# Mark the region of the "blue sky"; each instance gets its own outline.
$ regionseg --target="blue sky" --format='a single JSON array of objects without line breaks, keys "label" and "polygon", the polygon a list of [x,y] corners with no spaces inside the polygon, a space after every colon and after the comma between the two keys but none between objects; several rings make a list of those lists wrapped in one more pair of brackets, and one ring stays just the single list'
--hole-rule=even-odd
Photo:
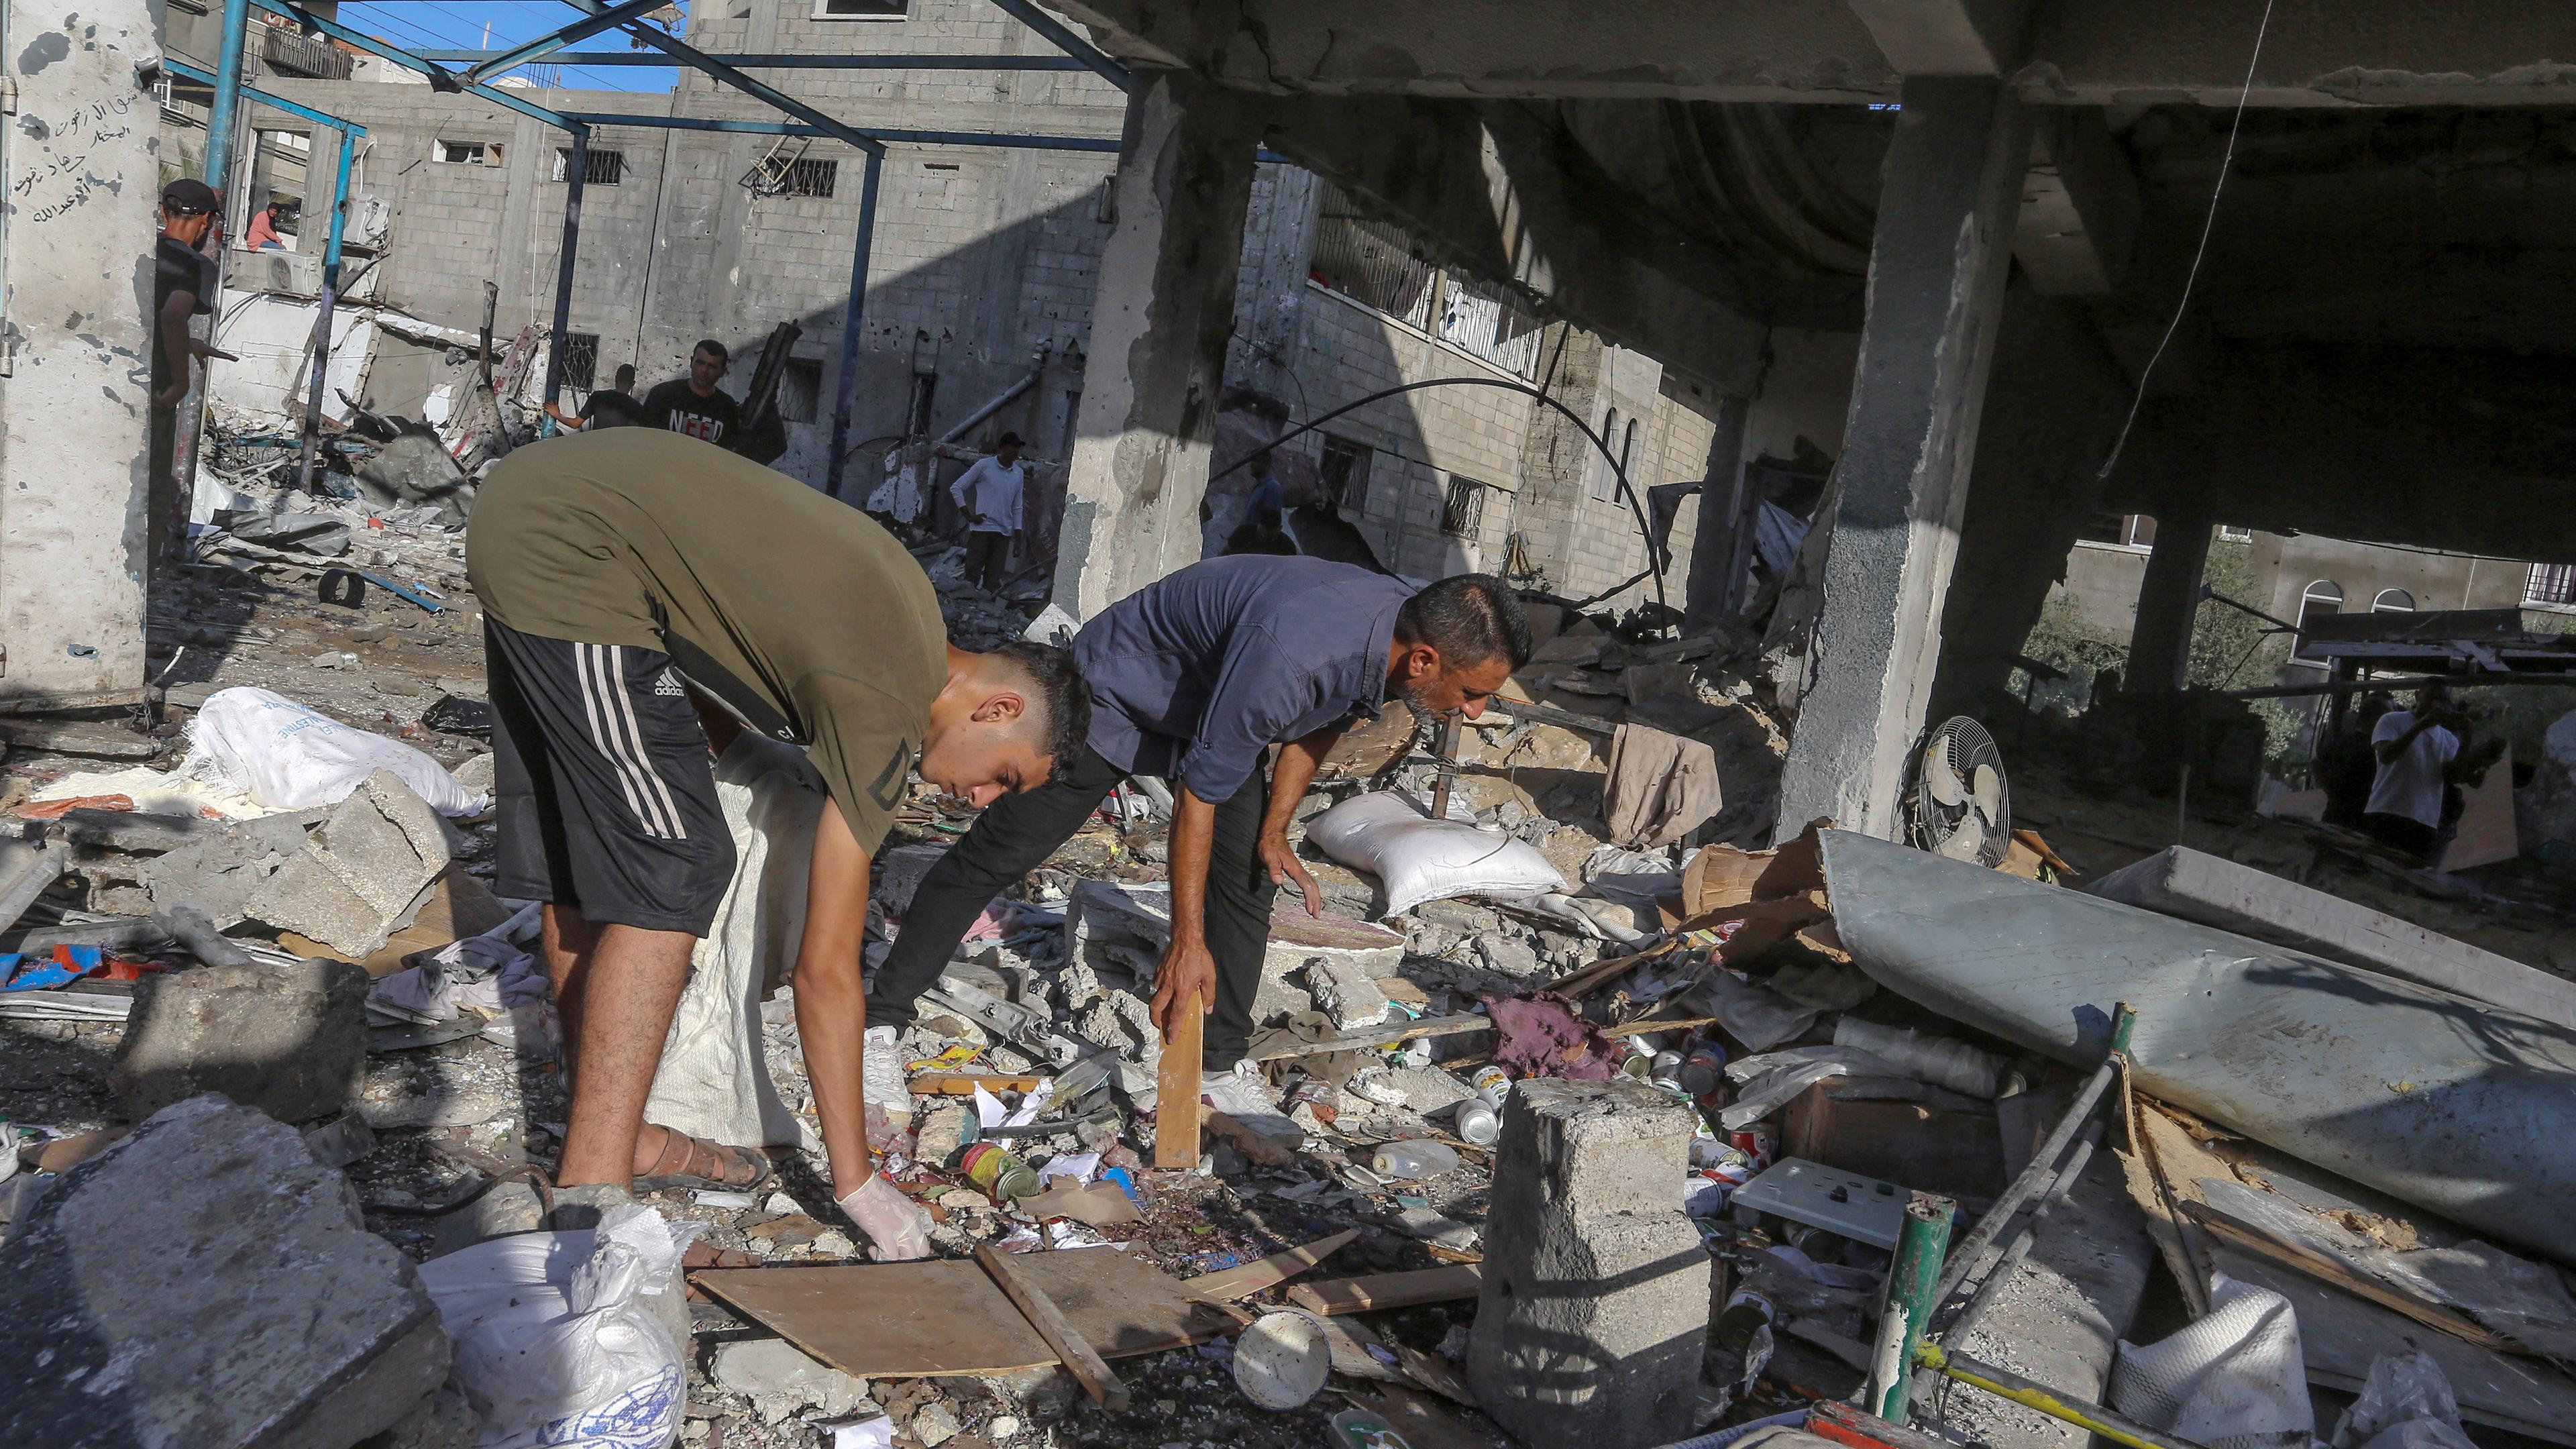
[{"label": "blue sky", "polygon": [[[454,48],[500,48],[547,33],[580,18],[582,12],[557,0],[344,0],[337,11],[341,23],[409,49]],[[668,92],[676,82],[670,69],[625,66],[587,67],[561,66],[561,84],[575,88]],[[632,44],[614,31],[573,45],[572,51],[621,50]]]}]

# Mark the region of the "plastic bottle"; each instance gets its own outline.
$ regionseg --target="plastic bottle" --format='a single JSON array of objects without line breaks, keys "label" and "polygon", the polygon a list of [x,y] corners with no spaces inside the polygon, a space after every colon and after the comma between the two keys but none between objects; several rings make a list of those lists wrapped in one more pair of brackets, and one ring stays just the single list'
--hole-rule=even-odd
[{"label": "plastic bottle", "polygon": [[1703,1042],[1695,1045],[1684,1057],[1678,1078],[1681,1091],[1694,1098],[1704,1098],[1715,1092],[1725,1082],[1724,1071],[1726,1056],[1723,1048],[1712,1042]]},{"label": "plastic bottle", "polygon": [[1455,1169],[1459,1162],[1457,1152],[1444,1144],[1426,1139],[1408,1139],[1384,1144],[1376,1149],[1371,1162],[1371,1170],[1381,1177],[1398,1180],[1424,1179],[1438,1176]]},{"label": "plastic bottle", "polygon": [[1459,1102],[1455,1111],[1454,1124],[1457,1135],[1463,1140],[1478,1146],[1488,1145],[1499,1138],[1501,1120],[1492,1105],[1479,1096],[1472,1096]]}]

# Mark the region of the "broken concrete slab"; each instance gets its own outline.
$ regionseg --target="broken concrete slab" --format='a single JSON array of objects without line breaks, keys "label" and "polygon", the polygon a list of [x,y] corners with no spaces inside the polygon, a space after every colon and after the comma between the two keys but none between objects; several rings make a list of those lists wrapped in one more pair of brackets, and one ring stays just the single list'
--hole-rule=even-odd
[{"label": "broken concrete slab", "polygon": [[1394,1008],[1383,990],[1354,964],[1318,956],[1305,963],[1306,981],[1317,1008],[1323,1011],[1337,1030],[1347,1030],[1382,1023]]},{"label": "broken concrete slab", "polygon": [[[1307,914],[1302,901],[1285,895],[1272,914],[1261,979],[1252,1008],[1256,1026],[1276,1024],[1316,1006],[1311,993],[1291,982],[1318,960],[1334,963],[1354,977],[1380,980],[1395,975],[1405,951],[1405,936],[1372,922]],[[1066,934],[1068,969],[1083,969],[1110,981],[1132,980],[1136,991],[1148,993],[1170,934],[1168,885],[1133,886],[1106,880],[1084,880],[1075,885],[1067,909]]]},{"label": "broken concrete slab", "polygon": [[331,811],[324,823],[307,837],[300,852],[283,863],[244,907],[248,918],[303,935],[360,959],[380,948],[392,929],[446,867],[451,857],[438,814],[393,773],[379,770]]},{"label": "broken concrete slab", "polygon": [[2576,983],[2370,908],[2223,858],[2176,846],[2104,876],[2087,889],[2092,894],[2383,973],[2521,1013],[2561,1027],[2576,1028]]},{"label": "broken concrete slab", "polygon": [[158,911],[183,903],[199,905],[218,928],[228,928],[245,919],[250,902],[288,860],[304,851],[308,826],[323,818],[325,811],[309,811],[261,817],[202,834],[138,864],[136,874]]},{"label": "broken concrete slab", "polygon": [[358,1203],[345,1177],[316,1163],[296,1131],[210,1094],[169,1107],[66,1176],[32,1208],[0,1252],[0,1360],[11,1364],[10,1392],[0,1396],[0,1443],[82,1449],[185,1446],[189,1449],[340,1449],[395,1426],[446,1379],[450,1350],[434,1306],[402,1254],[361,1227]]},{"label": "broken concrete slab", "polygon": [[98,721],[66,720],[0,715],[0,744],[58,753],[110,759],[151,759],[162,752],[164,741],[122,726]]},{"label": "broken concrete slab", "polygon": [[1679,1440],[1692,1427],[1709,1311],[1711,1259],[1670,1187],[1684,1174],[1695,1120],[1689,1110],[1643,1083],[1520,1082],[1508,1104],[1497,1157],[1481,1288],[1466,1370],[1479,1403],[1504,1428],[1524,1443],[1588,1442],[1621,1449]]},{"label": "broken concrete slab", "polygon": [[756,1413],[773,1424],[806,1407],[820,1407],[827,1417],[838,1418],[853,1412],[868,1396],[868,1382],[815,1359],[781,1338],[724,1343],[715,1351],[711,1375],[725,1388],[752,1397]]},{"label": "broken concrete slab", "polygon": [[305,1122],[339,1113],[358,1097],[364,1078],[368,976],[350,963],[319,959],[288,966],[261,964],[214,966],[183,972],[147,975],[136,983],[134,1004],[111,1074],[111,1085],[128,1120],[139,1120],[200,1093],[218,1092],[284,1122]]}]

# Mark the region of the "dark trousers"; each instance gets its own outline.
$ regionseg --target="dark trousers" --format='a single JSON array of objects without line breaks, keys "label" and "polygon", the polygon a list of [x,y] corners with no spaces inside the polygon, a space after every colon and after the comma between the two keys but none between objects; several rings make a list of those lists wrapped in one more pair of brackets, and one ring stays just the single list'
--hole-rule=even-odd
[{"label": "dark trousers", "polygon": [[1012,534],[979,531],[968,533],[964,563],[964,577],[989,592],[998,592],[1009,556]]},{"label": "dark trousers", "polygon": [[2366,813],[2361,818],[2362,828],[2380,842],[2430,865],[2441,842],[2441,834],[2438,829],[2408,817],[2392,813]]},{"label": "dark trousers", "polygon": [[[970,925],[992,899],[1041,864],[1077,832],[1125,774],[1087,746],[1078,760],[1059,764],[1047,782],[1032,790],[1000,799],[927,873],[902,919],[902,928],[866,999],[869,1025],[906,1026],[914,1019],[914,1000],[934,984]],[[1270,791],[1266,772],[1257,770],[1234,795],[1216,807],[1203,928],[1217,977],[1217,1003],[1205,1031],[1203,1063],[1208,1070],[1227,1070],[1243,1055],[1253,1027],[1252,1006],[1259,984],[1275,887],[1257,856],[1257,838]]]}]

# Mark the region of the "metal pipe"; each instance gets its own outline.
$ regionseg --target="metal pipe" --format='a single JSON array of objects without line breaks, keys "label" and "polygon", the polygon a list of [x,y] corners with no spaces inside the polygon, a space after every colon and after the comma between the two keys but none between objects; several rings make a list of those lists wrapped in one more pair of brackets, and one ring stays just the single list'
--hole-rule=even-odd
[{"label": "metal pipe", "polygon": [[1956,1319],[1942,1329],[1943,1338],[1952,1342],[1963,1341],[2008,1282],[2016,1265],[2035,1243],[2036,1229],[2047,1220],[2052,1209],[2064,1199],[2096,1150],[2090,1139],[2079,1141],[2064,1170],[2060,1172],[2024,1227],[2007,1246],[1994,1267]]},{"label": "metal pipe", "polygon": [[[754,53],[750,54],[712,54],[710,58],[734,67],[747,69],[924,70],[1043,72],[1089,71],[1091,67],[1078,58],[1060,55],[1018,56],[990,55],[839,55],[804,53]],[[658,53],[628,50],[604,52],[563,52],[553,55],[553,63],[572,67],[671,67],[675,63]],[[424,60],[451,64],[464,63],[483,69],[485,64],[513,52],[483,49],[426,49],[412,52]]]},{"label": "metal pipe", "polygon": [[[584,196],[589,154],[590,127],[578,124],[573,130],[567,168],[567,187],[559,252],[552,340],[550,345],[544,394],[547,402],[559,406],[577,254],[580,215]],[[593,357],[594,381],[597,363]]]},{"label": "metal pipe", "polygon": [[307,413],[304,421],[301,466],[302,488],[309,494],[316,492],[320,469],[320,435],[327,374],[332,355],[331,325],[339,284],[355,138],[344,130],[339,137],[335,180],[317,306]]},{"label": "metal pipe", "polygon": [[861,146],[884,144],[979,146],[1114,153],[1120,148],[1117,139],[1034,134],[840,128],[836,130],[788,122],[697,116],[640,115],[583,111],[564,113],[564,120],[592,125],[846,139],[843,131],[865,138]]},{"label": "metal pipe", "polygon": [[1904,1423],[1911,1390],[1911,1376],[1930,1316],[1939,1301],[1935,1287],[1956,1209],[1950,1199],[1916,1191],[1909,1200],[1896,1251],[1871,1362],[1866,1404],[1870,1411],[1894,1423]]},{"label": "metal pipe", "polygon": [[1123,90],[1132,90],[1135,78],[1129,68],[1105,54],[1028,0],[994,0],[996,6],[1017,19],[1068,55],[1073,57]]},{"label": "metal pipe", "polygon": [[[358,137],[368,134],[364,125],[247,85],[240,87],[240,96],[304,120]],[[211,84],[215,78],[212,73],[176,57],[164,56],[160,63],[163,69],[192,80]]]},{"label": "metal pipe", "polygon": [[1967,1276],[1980,1254],[1998,1237],[2022,1202],[2052,1178],[2056,1164],[2116,1075],[2116,1059],[2127,1051],[2137,1014],[2124,1001],[2115,1007],[2110,1055],[2078,1093],[2066,1114],[1997,1202],[1962,1241],[1942,1273],[1934,1304],[1946,1299]]},{"label": "metal pipe", "polygon": [[934,448],[949,445],[1033,387],[1042,377],[1050,351],[1049,344],[1042,343],[1036,348],[1029,372],[991,399],[935,441]]},{"label": "metal pipe", "polygon": [[669,0],[626,0],[621,4],[597,12],[584,19],[481,60],[459,77],[464,84],[478,84],[491,76],[558,51],[575,42],[589,38],[643,16],[666,5]]},{"label": "metal pipe", "polygon": [[485,84],[464,84],[455,74],[397,46],[277,0],[248,0],[249,4],[265,12],[289,19],[362,51],[432,77],[435,81],[458,87],[488,101],[562,129],[570,129],[563,115]]},{"label": "metal pipe", "polygon": [[225,0],[218,62],[215,73],[209,78],[213,86],[203,180],[219,190],[227,190],[235,117],[242,88],[242,76],[250,0]]},{"label": "metal pipe", "polygon": [[2098,1404],[2066,1396],[2012,1372],[1943,1349],[1929,1342],[1919,1345],[1916,1359],[1922,1366],[2093,1433],[2130,1449],[2204,1449],[2194,1442],[2142,1426]]},{"label": "metal pipe", "polygon": [[857,383],[857,362],[883,157],[882,148],[870,151],[866,157],[858,227],[854,242],[850,292],[843,316],[840,366],[825,489],[827,496],[839,498],[844,475]]},{"label": "metal pipe", "polygon": [[2286,698],[2319,695],[2340,695],[2383,690],[2397,695],[2437,682],[2453,689],[2539,685],[2576,685],[2576,673],[2554,673],[2507,671],[2444,676],[2377,677],[2333,680],[2304,684],[2267,686],[2220,692],[2222,697],[2237,699]]}]

